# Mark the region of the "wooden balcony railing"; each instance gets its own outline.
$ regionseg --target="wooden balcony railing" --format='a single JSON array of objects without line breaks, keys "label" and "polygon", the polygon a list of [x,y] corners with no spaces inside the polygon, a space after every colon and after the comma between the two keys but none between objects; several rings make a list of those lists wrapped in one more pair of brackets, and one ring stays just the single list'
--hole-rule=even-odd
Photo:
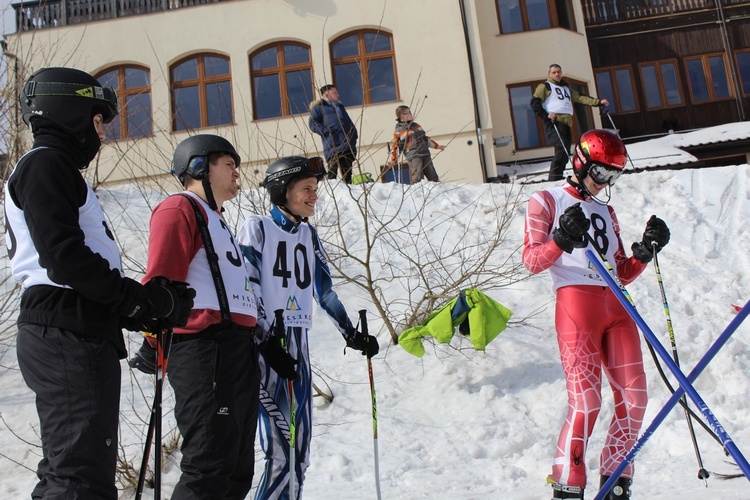
[{"label": "wooden balcony railing", "polygon": [[647,18],[656,16],[669,15],[690,11],[716,9],[716,1],[720,1],[724,7],[744,3],[748,0],[583,0],[582,5],[584,13],[585,22],[587,26],[599,25],[622,21]]},{"label": "wooden balcony railing", "polygon": [[26,31],[69,25],[81,24],[94,21],[144,14],[219,2],[223,0],[36,0],[14,5],[17,32]]}]

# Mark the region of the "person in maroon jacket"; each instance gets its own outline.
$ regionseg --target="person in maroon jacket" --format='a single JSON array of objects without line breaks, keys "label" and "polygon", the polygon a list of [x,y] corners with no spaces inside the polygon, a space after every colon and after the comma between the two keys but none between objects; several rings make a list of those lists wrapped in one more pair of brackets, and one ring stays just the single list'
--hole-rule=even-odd
[{"label": "person in maroon jacket", "polygon": [[[191,283],[196,291],[195,303],[186,325],[175,328],[168,362],[168,379],[175,393],[175,416],[182,439],[181,476],[171,497],[185,500],[244,499],[251,488],[254,471],[254,450],[259,404],[259,348],[267,352],[268,341],[259,347],[256,342],[255,329],[259,305],[251,283],[249,269],[232,232],[221,214],[223,204],[238,196],[240,158],[230,141],[216,135],[200,134],[185,139],[175,149],[172,172],[185,187],[183,192],[167,198],[154,209],[151,219],[147,270],[144,280],[157,275]],[[152,374],[153,351],[145,343],[130,365]],[[293,371],[294,360],[275,343],[276,350],[271,350],[285,365],[278,369],[283,372]]]}]

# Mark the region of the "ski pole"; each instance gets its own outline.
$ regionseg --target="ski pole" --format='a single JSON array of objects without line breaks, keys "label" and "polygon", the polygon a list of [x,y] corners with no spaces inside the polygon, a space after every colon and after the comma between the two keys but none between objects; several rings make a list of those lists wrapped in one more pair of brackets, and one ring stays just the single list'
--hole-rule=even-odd
[{"label": "ski pole", "polygon": [[560,133],[558,129],[555,121],[553,121],[552,124],[561,145],[565,151],[568,161],[567,163],[572,167],[573,167],[572,162],[572,158],[569,150],[570,146],[565,144]]},{"label": "ski pole", "polygon": [[[635,305],[632,297],[617,276],[614,270],[607,260],[605,255],[597,249],[597,253],[602,261],[604,267],[622,294],[635,309]],[[678,402],[688,414],[692,416],[704,429],[708,434],[716,440],[719,444],[723,446],[722,441],[711,428],[700,419],[689,407],[686,402],[681,399]],[[656,353],[652,345],[647,342],[647,346],[660,376],[671,394],[675,394],[675,390],[670,383],[666,376]],[[592,239],[587,232],[586,236],[592,246],[597,248]]]},{"label": "ski pole", "polygon": [[591,236],[586,231],[585,236],[591,246],[597,250],[597,253],[610,276],[624,296],[625,296],[630,304],[635,308],[634,302],[631,296],[619,278],[611,265],[608,261],[604,252],[600,250]]},{"label": "ski pole", "polygon": [[[619,130],[614,123],[608,110],[606,106],[600,106],[600,115],[607,117],[611,125],[613,130],[618,138],[622,139],[619,133]],[[626,148],[626,154],[629,161],[632,169],[635,170],[635,166]]]},{"label": "ski pole", "polygon": [[[367,356],[367,363],[371,396],[373,435],[374,459],[374,465],[377,499],[381,500],[381,489],[380,485],[378,441],[377,418],[377,411],[376,394],[371,359]],[[362,334],[368,339],[369,332],[366,315],[366,310],[359,310],[359,315],[362,328]]]},{"label": "ski pole", "polygon": [[[289,400],[290,413],[289,426],[290,435],[289,440],[289,496],[291,500],[296,500],[296,436],[296,414],[295,401],[293,389],[293,381],[287,378],[287,389]],[[275,331],[277,336],[281,341],[282,345],[289,354],[289,341],[286,337],[283,314],[284,309],[277,309],[275,312]]]},{"label": "ski pole", "polygon": [[[673,359],[674,359],[676,366],[680,366],[670,311],[666,295],[657,255],[658,243],[654,241],[651,242],[653,253],[653,259],[655,272],[659,286],[664,310]],[[697,477],[703,481],[708,488],[707,479],[711,475],[704,467],[701,455],[697,441],[694,428],[690,414],[687,409],[688,402],[685,394],[681,397],[685,411],[685,415],[699,468]]]},{"label": "ski pole", "polygon": [[[632,297],[617,276],[614,270],[607,260],[605,255],[597,249],[597,253],[602,261],[605,268],[623,295],[633,307],[635,310],[635,305]],[[692,411],[688,405],[686,399],[683,398],[677,401],[683,408],[687,414],[691,416],[702,426],[704,430],[722,446],[724,445],[718,435]],[[647,346],[660,376],[671,394],[675,394],[675,390],[670,383],[666,376],[656,353],[651,343],[647,342]],[[593,240],[587,233],[586,236],[592,246],[597,248]],[[708,472],[702,469],[702,464],[699,457],[699,465],[708,478]],[[693,429],[692,420],[689,420],[691,430]],[[671,316],[669,319],[671,329]],[[701,474],[699,470],[699,478],[701,478]],[[665,301],[665,296],[663,295]]]},{"label": "ski pole", "polygon": [[161,494],[161,452],[162,414],[162,390],[164,377],[166,372],[168,357],[173,337],[173,332],[171,328],[166,330],[166,336],[161,322],[156,322],[156,344],[155,394],[150,417],[136,491],[135,499],[140,500],[142,497],[148,465],[152,442],[155,441],[154,492],[154,500],[160,500]]},{"label": "ski pole", "polygon": [[605,106],[600,106],[600,116],[606,116],[611,124],[612,128],[618,136],[619,138],[619,131],[615,125],[610,115],[608,108]]},{"label": "ski pole", "polygon": [[687,376],[678,368],[674,364],[658,340],[645,322],[638,313],[619,291],[615,289],[616,285],[601,264],[590,250],[586,250],[586,254],[592,264],[601,274],[620,302],[638,325],[649,343],[653,344],[659,351],[660,356],[667,362],[673,375],[678,379],[680,387],[655,417],[646,431],[642,433],[638,440],[602,487],[594,500],[603,500],[605,493],[610,491],[614,484],[657,428],[661,424],[685,392],[688,394],[707,420],[720,436],[722,442],[742,470],[744,476],[750,480],[750,465],[727,433],[695,389],[692,384],[747,317],[750,312],[750,303],[749,301],[714,342],[706,353]]}]

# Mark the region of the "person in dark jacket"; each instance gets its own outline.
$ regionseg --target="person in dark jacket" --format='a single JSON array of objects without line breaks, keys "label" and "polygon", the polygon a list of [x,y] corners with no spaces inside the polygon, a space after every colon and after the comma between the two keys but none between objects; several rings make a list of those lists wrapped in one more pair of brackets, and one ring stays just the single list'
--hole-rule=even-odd
[{"label": "person in dark jacket", "polygon": [[315,133],[321,136],[323,141],[323,150],[327,165],[329,179],[336,179],[340,169],[342,178],[347,184],[351,184],[353,164],[355,160],[357,151],[356,147],[358,136],[356,128],[343,105],[339,100],[339,94],[335,86],[329,84],[320,88],[322,99],[311,102],[310,107],[309,128]]},{"label": "person in dark jacket", "polygon": [[444,150],[445,146],[439,144],[427,136],[423,128],[413,120],[413,115],[408,106],[402,105],[396,108],[396,118],[398,123],[395,128],[391,150],[388,163],[391,167],[397,164],[399,153],[403,153],[409,165],[410,183],[418,183],[424,176],[429,181],[438,182],[439,178],[434,166],[429,148]]},{"label": "person in dark jacket", "polygon": [[31,498],[117,499],[115,475],[118,446],[118,424],[121,371],[119,361],[127,355],[121,327],[137,330],[153,330],[157,324],[166,328],[186,322],[195,292],[186,285],[158,277],[143,285],[123,275],[119,250],[99,202],[80,172],[96,157],[105,134],[102,126],[118,114],[116,94],[112,89],[104,88],[89,74],[72,68],[44,68],[32,74],[21,91],[20,104],[24,121],[30,125],[34,139],[33,148],[20,159],[5,185],[6,245],[14,278],[22,283],[23,291],[18,319],[17,356],[23,379],[36,396],[43,453],[37,469],[38,481]]},{"label": "person in dark jacket", "polygon": [[569,160],[569,153],[572,139],[571,130],[573,123],[573,104],[578,103],[590,106],[605,106],[610,103],[605,99],[599,99],[581,94],[575,90],[570,88],[568,83],[562,79],[563,74],[561,66],[557,64],[551,64],[548,69],[548,80],[538,85],[530,102],[531,107],[535,114],[543,120],[548,143],[554,146],[555,155],[551,163],[548,180],[553,181],[562,180],[565,167]]}]

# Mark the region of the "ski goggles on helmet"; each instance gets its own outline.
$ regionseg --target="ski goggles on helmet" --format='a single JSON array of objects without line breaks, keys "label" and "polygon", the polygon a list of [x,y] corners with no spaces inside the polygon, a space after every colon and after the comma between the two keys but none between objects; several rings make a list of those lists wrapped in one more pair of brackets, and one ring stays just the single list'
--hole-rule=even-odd
[{"label": "ski goggles on helmet", "polygon": [[268,175],[264,182],[267,185],[272,182],[282,178],[289,178],[297,176],[314,177],[320,180],[326,173],[325,165],[323,159],[319,157],[306,158],[302,157],[290,157],[288,160],[292,163],[285,163],[285,168]]},{"label": "ski goggles on helmet", "polygon": [[326,174],[325,164],[323,158],[319,157],[313,157],[307,159],[305,167],[303,167],[303,171],[311,175],[319,178]]},{"label": "ski goggles on helmet", "polygon": [[607,184],[611,186],[615,184],[615,181],[619,178],[622,173],[622,170],[598,163],[594,163],[589,167],[588,174],[596,184],[603,185]]},{"label": "ski goggles on helmet", "polygon": [[28,81],[25,86],[22,93],[22,97],[27,99],[37,97],[74,97],[90,99],[94,105],[101,108],[103,119],[103,123],[110,123],[118,113],[118,101],[116,91],[112,88],[80,83],[54,82],[44,82]]}]

